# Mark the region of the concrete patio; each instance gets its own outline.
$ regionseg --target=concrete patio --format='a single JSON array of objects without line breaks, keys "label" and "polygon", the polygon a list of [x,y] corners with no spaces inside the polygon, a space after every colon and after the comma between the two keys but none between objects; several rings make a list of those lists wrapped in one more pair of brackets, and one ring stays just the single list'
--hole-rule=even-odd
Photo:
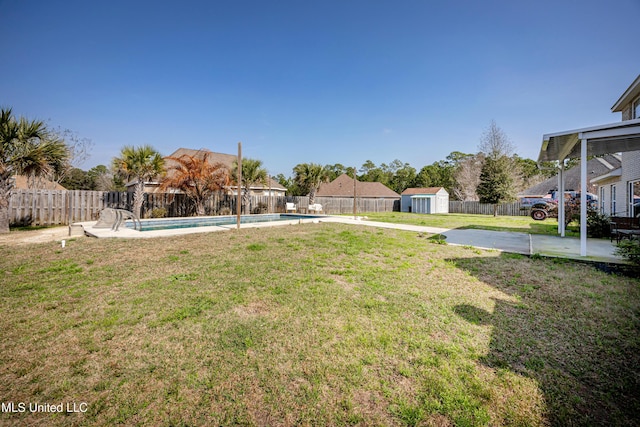
[{"label": "concrete patio", "polygon": [[587,239],[587,257],[580,255],[581,243],[579,238],[529,234],[525,233],[467,229],[450,229],[369,221],[362,219],[357,220],[347,217],[329,217],[321,221],[337,222],[384,228],[388,228],[427,233],[434,234],[438,233],[444,235],[448,244],[467,246],[527,255],[537,255],[549,257],[595,262],[617,264],[629,264],[625,260],[615,254],[616,245],[607,239]]}]

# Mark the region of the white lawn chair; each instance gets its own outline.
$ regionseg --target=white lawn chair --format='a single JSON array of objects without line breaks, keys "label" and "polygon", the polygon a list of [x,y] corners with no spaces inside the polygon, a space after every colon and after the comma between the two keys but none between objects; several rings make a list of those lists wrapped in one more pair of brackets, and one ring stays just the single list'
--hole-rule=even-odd
[{"label": "white lawn chair", "polygon": [[323,209],[321,204],[316,203],[316,204],[309,205],[308,209],[311,214],[311,212],[318,213],[322,212]]},{"label": "white lawn chair", "polygon": [[296,207],[295,203],[286,203],[286,212],[295,212],[297,211],[297,207]]}]

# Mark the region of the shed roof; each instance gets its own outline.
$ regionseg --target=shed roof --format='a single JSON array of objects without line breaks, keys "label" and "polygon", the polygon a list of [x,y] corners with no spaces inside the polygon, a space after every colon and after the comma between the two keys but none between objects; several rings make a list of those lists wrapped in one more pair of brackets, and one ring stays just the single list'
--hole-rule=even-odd
[{"label": "shed roof", "polygon": [[446,192],[445,193],[449,194],[448,193],[443,187],[429,187],[427,188],[409,188],[403,191],[401,195],[434,195],[441,191],[442,190]]}]

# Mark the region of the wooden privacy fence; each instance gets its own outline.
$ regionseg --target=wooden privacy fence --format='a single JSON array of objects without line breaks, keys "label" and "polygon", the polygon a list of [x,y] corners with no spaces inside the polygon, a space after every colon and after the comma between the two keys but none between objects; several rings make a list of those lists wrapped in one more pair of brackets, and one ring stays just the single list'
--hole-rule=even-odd
[{"label": "wooden privacy fence", "polygon": [[[449,201],[449,212],[452,213],[478,214],[487,215],[494,215],[494,205],[482,203],[475,201]],[[498,207],[498,215],[503,216],[528,216],[530,212],[529,209],[522,209],[520,202],[515,202],[511,203],[500,204]]]},{"label": "wooden privacy fence", "polygon": [[[9,217],[12,225],[66,225],[70,223],[97,220],[101,211],[106,208],[116,208],[132,210],[133,204],[133,194],[126,192],[109,192],[76,190],[72,191],[60,190],[13,190],[9,205]],[[193,204],[184,194],[160,193],[147,193],[143,204],[142,217],[160,216],[175,217],[194,215],[195,210]],[[299,211],[307,211],[309,204],[309,197],[285,196],[251,196],[247,209],[249,213],[285,212],[286,203],[295,203]],[[236,196],[218,194],[208,199],[205,204],[206,215],[221,215],[236,213]],[[369,199],[357,198],[357,212],[382,212],[399,210],[399,199]],[[344,214],[353,212],[353,198],[340,198],[316,197],[315,202],[323,205],[323,214]]]},{"label": "wooden privacy fence", "polygon": [[[116,208],[132,210],[133,204],[133,193],[118,192],[47,190],[13,190],[9,206],[9,217],[12,225],[65,225],[69,223],[96,220],[103,208]],[[184,194],[160,193],[147,193],[144,199],[142,217],[158,216],[177,217],[194,215],[195,210],[193,204]],[[306,212],[309,205],[309,198],[305,196],[251,196],[247,211],[254,214],[271,212],[284,213],[286,203],[296,203],[299,212]],[[228,215],[236,212],[236,196],[218,194],[206,200],[205,211],[207,215]],[[357,198],[357,213],[400,211],[400,199],[377,199]],[[316,197],[315,202],[322,204],[324,214],[348,214],[353,212],[353,198]],[[493,215],[494,205],[475,202],[449,201],[449,212],[456,213]],[[498,216],[529,216],[529,209],[522,209],[518,202],[499,205]]]}]

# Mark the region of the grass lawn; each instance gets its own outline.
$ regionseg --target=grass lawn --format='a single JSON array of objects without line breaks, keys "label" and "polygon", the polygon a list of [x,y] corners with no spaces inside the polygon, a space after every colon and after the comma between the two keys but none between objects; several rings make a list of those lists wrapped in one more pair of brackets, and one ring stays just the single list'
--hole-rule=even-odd
[{"label": "grass lawn", "polygon": [[[417,225],[446,228],[479,229],[498,231],[522,232],[536,234],[557,235],[557,219],[547,219],[543,221],[536,221],[528,216],[501,216],[495,217],[488,215],[454,214],[422,214],[395,212],[384,212],[380,213],[358,213],[367,217],[371,220],[376,221]],[[579,236],[579,225],[570,225],[566,232],[566,236]]]},{"label": "grass lawn", "polygon": [[71,239],[64,249],[54,243],[0,248],[0,394],[3,403],[87,403],[86,413],[24,413],[1,413],[0,425],[267,425],[272,426],[319,425],[449,426],[640,425],[640,280],[603,274],[587,265],[437,244],[415,233],[338,224],[311,224],[142,240]]}]

